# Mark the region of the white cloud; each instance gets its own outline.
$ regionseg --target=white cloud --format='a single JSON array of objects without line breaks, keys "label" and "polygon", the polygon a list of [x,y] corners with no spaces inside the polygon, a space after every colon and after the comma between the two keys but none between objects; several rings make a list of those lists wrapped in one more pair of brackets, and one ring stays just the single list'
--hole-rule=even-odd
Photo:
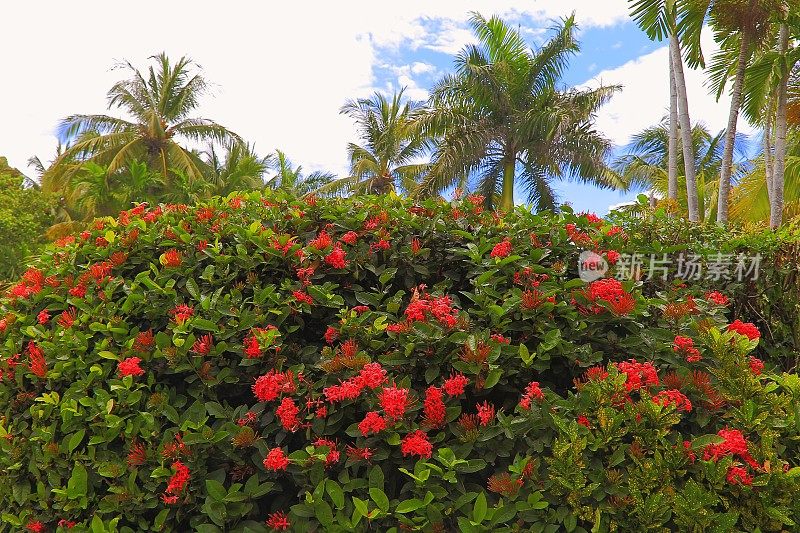
[{"label": "white cloud", "polygon": [[[627,144],[633,134],[657,123],[668,113],[669,99],[668,46],[663,46],[651,52],[614,69],[601,71],[591,80],[586,82],[586,86],[620,84],[624,87],[600,111],[596,121],[598,129],[606,134],[617,145]],[[690,117],[693,123],[701,120],[714,133],[726,128],[730,104],[730,97],[724,94],[718,103],[706,86],[706,74],[699,70],[691,70],[684,66]],[[703,32],[703,49],[706,57],[710,57],[717,49],[709,32]],[[741,117],[736,130],[745,134],[753,134],[756,129]]]},{"label": "white cloud", "polygon": [[[345,167],[344,145],[356,136],[351,121],[337,112],[346,99],[368,95],[375,87],[373,67],[382,48],[423,47],[450,52],[459,49],[471,37],[465,24],[471,10],[506,16],[514,22],[525,16],[540,20],[560,17],[575,9],[583,27],[612,25],[627,19],[627,1],[538,0],[521,9],[516,0],[413,0],[402,3],[347,1],[331,3],[241,2],[222,4],[208,0],[176,1],[139,0],[135,8],[123,10],[104,0],[85,0],[78,9],[66,2],[14,2],[4,7],[4,28],[0,35],[5,80],[0,106],[0,155],[7,155],[11,164],[26,171],[26,159],[34,154],[47,159],[54,153],[56,122],[72,113],[105,113],[105,91],[123,74],[111,68],[115,60],[130,59],[139,68],[147,66],[146,57],[165,50],[173,59],[187,53],[203,66],[205,76],[217,85],[213,95],[203,101],[198,114],[217,120],[254,143],[262,154],[279,147],[309,170],[326,169],[342,172]],[[426,74],[428,67],[414,63],[408,73],[398,73],[398,83],[408,85],[410,96],[423,97],[423,91],[413,77]]]}]

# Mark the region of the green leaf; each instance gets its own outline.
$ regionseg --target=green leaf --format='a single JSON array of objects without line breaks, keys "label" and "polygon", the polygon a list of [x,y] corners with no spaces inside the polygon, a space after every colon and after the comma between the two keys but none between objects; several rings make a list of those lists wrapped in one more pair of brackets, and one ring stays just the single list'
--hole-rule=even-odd
[{"label": "green leaf", "polygon": [[715,434],[708,434],[696,438],[693,440],[691,446],[692,450],[699,450],[703,449],[712,444],[718,444],[724,441],[725,439]]},{"label": "green leaf", "polygon": [[487,510],[487,502],[485,493],[481,492],[476,499],[473,506],[473,521],[479,524],[484,520]]},{"label": "green leaf", "polygon": [[378,488],[373,487],[369,489],[369,493],[371,498],[380,509],[385,512],[388,512],[389,506],[389,500],[387,496],[384,491]]},{"label": "green leaf", "polygon": [[67,496],[71,499],[76,499],[87,495],[87,480],[88,476],[86,468],[80,462],[75,462],[70,479],[69,479],[67,487]]},{"label": "green leaf", "polygon": [[344,494],[341,487],[336,481],[332,479],[327,479],[325,487],[327,492],[337,509],[342,509],[344,506]]},{"label": "green leaf", "polygon": [[424,501],[414,498],[400,502],[395,510],[396,513],[402,514],[411,512],[416,510],[424,506]]},{"label": "green leaf", "polygon": [[69,439],[67,449],[68,449],[68,453],[72,453],[80,444],[85,436],[86,430],[81,428],[80,430],[71,435]]},{"label": "green leaf", "polygon": [[227,491],[222,483],[218,481],[211,479],[206,479],[205,484],[207,493],[213,500],[218,501],[222,501],[225,497],[227,495]]}]

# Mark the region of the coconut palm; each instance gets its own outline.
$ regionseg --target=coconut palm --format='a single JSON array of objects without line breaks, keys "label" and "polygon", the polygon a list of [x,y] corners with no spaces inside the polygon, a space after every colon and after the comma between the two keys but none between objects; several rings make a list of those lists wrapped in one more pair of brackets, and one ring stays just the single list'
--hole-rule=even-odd
[{"label": "coconut palm", "polygon": [[313,193],[325,194],[329,192],[328,187],[336,180],[336,176],[332,173],[317,171],[305,175],[302,170],[302,166],[295,167],[282,150],[276,150],[275,155],[271,156],[268,167],[274,174],[267,178],[267,186],[271,188],[284,191],[299,196],[303,196]]},{"label": "coconut palm", "polygon": [[183,56],[174,65],[164,53],[151,57],[156,62],[145,75],[128,62],[120,65],[130,73],[130,77],[115,84],[108,93],[108,107],[122,110],[129,118],[122,118],[106,115],[72,115],[63,120],[60,127],[63,136],[72,141],[42,178],[45,190],[56,190],[64,188],[74,174],[80,171],[83,162],[89,161],[105,167],[112,175],[133,160],[138,160],[157,170],[165,181],[170,181],[172,169],[177,169],[190,179],[203,179],[203,164],[197,153],[186,148],[178,142],[211,142],[228,143],[241,140],[238,136],[222,126],[208,119],[190,117],[209,87],[202,75],[193,71],[193,61]]},{"label": "coconut palm", "polygon": [[731,173],[733,162],[733,147],[744,85],[744,79],[748,62],[754,51],[763,46],[769,34],[771,18],[781,8],[781,0],[693,0],[688,3],[687,24],[691,24],[692,30],[685,32],[699,43],[700,36],[707,14],[714,31],[714,38],[720,44],[720,49],[713,58],[709,68],[711,86],[715,90],[717,99],[721,97],[729,78],[734,78],[731,90],[731,100],[720,179],[717,218],[717,223],[725,223],[728,218],[729,193],[731,185]]},{"label": "coconut palm", "polygon": [[[680,126],[677,131],[681,132],[681,144],[683,151],[683,161],[688,162],[694,160],[694,155],[691,151],[693,144],[691,140],[691,122],[689,113],[687,92],[683,66],[681,32],[685,25],[685,19],[681,19],[682,12],[678,10],[686,3],[679,3],[674,0],[629,0],[631,7],[631,15],[634,20],[647,34],[650,39],[661,41],[665,38],[669,39],[670,79],[674,80],[677,99],[677,116]],[[700,221],[700,213],[697,192],[697,183],[694,166],[687,163],[684,167],[689,215],[689,221]],[[688,57],[701,57],[699,50],[694,53]]]},{"label": "coconut palm", "polygon": [[206,179],[210,183],[209,194],[225,196],[234,191],[255,190],[264,188],[265,184],[264,177],[272,165],[274,156],[270,155],[263,157],[258,156],[251,145],[237,142],[224,147],[224,152],[211,144],[204,153],[204,160],[207,166]]},{"label": "coconut palm", "polygon": [[367,98],[346,101],[340,112],[356,121],[360,144],[348,143],[347,152],[350,163],[349,176],[336,180],[319,192],[334,192],[384,194],[400,189],[407,191],[415,190],[419,180],[430,167],[423,159],[426,151],[426,142],[419,130],[418,120],[423,110],[422,102],[404,101],[402,89],[390,98],[378,92]]},{"label": "coconut palm", "polygon": [[[651,188],[663,197],[669,188],[669,145],[671,136],[669,121],[666,119],[658,125],[650,127],[634,135],[624,154],[614,161],[614,168],[633,187]],[[693,146],[692,152],[695,156],[694,167],[698,185],[698,197],[700,221],[709,220],[715,213],[718,207],[716,196],[724,151],[724,131],[714,135],[702,124],[695,124],[691,135]],[[736,178],[749,169],[745,147],[745,139],[741,135],[736,138],[734,144],[737,161],[734,167]],[[677,203],[684,209],[688,209],[688,198],[685,182],[679,184],[676,196]],[[683,160],[679,157],[678,168],[685,167]],[[677,140],[682,143],[682,137]]]},{"label": "coconut palm", "polygon": [[436,193],[456,184],[474,182],[490,203],[507,212],[513,208],[515,183],[526,189],[529,201],[538,209],[554,207],[556,201],[551,182],[553,178],[570,178],[604,187],[622,187],[622,183],[605,164],[611,143],[595,130],[593,122],[597,110],[619,89],[616,85],[589,90],[559,90],[557,86],[571,56],[579,50],[575,35],[574,17],[566,18],[555,30],[555,35],[539,49],[532,50],[518,32],[496,17],[487,20],[478,14],[473,14],[469,22],[480,43],[465,47],[456,58],[456,74],[446,76],[433,88],[428,111],[421,121],[425,130],[435,138],[434,157],[430,174],[423,180],[420,190],[425,193]]}]

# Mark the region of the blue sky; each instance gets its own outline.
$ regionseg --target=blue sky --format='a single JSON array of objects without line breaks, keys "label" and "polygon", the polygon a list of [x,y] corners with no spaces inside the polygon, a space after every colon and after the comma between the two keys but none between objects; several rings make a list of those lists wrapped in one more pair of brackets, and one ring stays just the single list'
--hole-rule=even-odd
[{"label": "blue sky", "polygon": [[[106,110],[106,91],[122,74],[112,67],[120,60],[128,60],[140,69],[148,66],[147,58],[162,51],[175,58],[189,54],[202,68],[213,89],[202,102],[197,115],[212,118],[251,141],[262,154],[280,148],[305,169],[346,172],[345,144],[357,138],[352,122],[337,111],[347,99],[406,86],[409,97],[423,99],[436,79],[451,68],[453,55],[472,39],[467,23],[470,10],[488,16],[496,14],[518,27],[533,46],[543,41],[554,21],[575,11],[582,49],[563,79],[566,85],[624,84],[624,88],[598,114],[596,126],[618,146],[626,144],[632,134],[659,121],[668,103],[667,56],[665,45],[650,42],[629,19],[627,0],[408,0],[402,3],[381,3],[353,0],[325,3],[273,3],[245,0],[223,6],[211,0],[140,0],[137,10],[124,10],[102,0],[85,0],[80,11],[63,2],[48,2],[46,10],[37,2],[15,2],[4,8],[5,28],[0,34],[0,49],[16,51],[4,56],[4,69],[16,82],[4,85],[4,96],[0,101],[0,120],[15,127],[0,129],[0,154],[23,171],[32,154],[48,160],[54,155],[58,120],[74,113],[119,113]],[[705,89],[703,73],[689,71],[687,81],[692,119],[704,121],[714,132],[725,127],[728,101],[715,102]],[[606,213],[608,206],[636,196],[563,182],[556,187],[562,198],[578,209]],[[65,52],[65,28],[92,27],[93,39],[71,39]],[[149,14],[156,9],[163,21],[181,21],[177,24],[153,24]],[[703,40],[706,54],[713,54],[713,43],[707,33]],[[739,129],[747,134],[753,129],[742,123]]]}]

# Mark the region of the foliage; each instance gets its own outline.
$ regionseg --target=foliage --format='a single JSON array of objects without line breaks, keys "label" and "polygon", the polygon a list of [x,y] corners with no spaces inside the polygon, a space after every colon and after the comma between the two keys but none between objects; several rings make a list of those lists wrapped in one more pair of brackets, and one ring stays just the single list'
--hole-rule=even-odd
[{"label": "foliage", "polygon": [[9,166],[6,158],[0,156],[0,282],[18,277],[24,270],[24,261],[29,255],[38,251],[45,242],[43,237],[44,231],[51,223],[53,203],[31,182],[16,169]]},{"label": "foliage", "polygon": [[[758,343],[752,327],[733,321],[728,308],[696,286],[662,288],[608,278],[588,285],[576,278],[577,251],[587,246],[605,253],[641,240],[593,216],[534,214],[519,208],[502,219],[483,209],[484,198],[414,204],[393,196],[300,201],[279,193],[234,195],[199,206],[141,206],[99,221],[77,238],[59,241],[0,301],[0,450],[0,531],[65,527],[80,531],[266,531],[285,527],[298,531],[437,531],[782,530],[800,519],[797,399],[800,382],[795,374],[779,374],[750,357]],[[688,363],[689,347],[702,359]]]}]

